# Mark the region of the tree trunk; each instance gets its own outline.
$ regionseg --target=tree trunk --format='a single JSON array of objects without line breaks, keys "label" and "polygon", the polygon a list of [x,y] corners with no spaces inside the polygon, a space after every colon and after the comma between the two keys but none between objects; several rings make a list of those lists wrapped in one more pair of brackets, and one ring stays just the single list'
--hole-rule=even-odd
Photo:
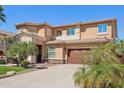
[{"label": "tree trunk", "polygon": [[20,66],[20,58],[18,56],[17,60],[18,58],[17,66]]}]

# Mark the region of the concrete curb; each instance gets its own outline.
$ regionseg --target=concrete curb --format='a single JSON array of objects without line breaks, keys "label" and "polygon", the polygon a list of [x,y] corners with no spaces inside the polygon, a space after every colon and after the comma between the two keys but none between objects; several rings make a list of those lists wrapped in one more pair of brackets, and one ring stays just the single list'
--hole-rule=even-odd
[{"label": "concrete curb", "polygon": [[1,75],[0,74],[0,79],[1,79],[13,76],[22,74],[34,71],[38,70],[36,69],[32,68],[34,69],[28,69],[24,71],[18,72],[15,73],[17,74],[9,75],[5,75],[7,74]]},{"label": "concrete curb", "polygon": [[[34,71],[40,70],[42,69],[38,69],[34,67],[35,68],[31,68],[20,72],[15,72],[17,73],[13,75],[9,75],[3,74],[5,75],[0,75],[0,79],[2,79],[13,76],[22,74]],[[47,68],[41,68],[44,69],[48,69],[48,67],[57,65],[59,64],[49,64],[48,63]]]}]

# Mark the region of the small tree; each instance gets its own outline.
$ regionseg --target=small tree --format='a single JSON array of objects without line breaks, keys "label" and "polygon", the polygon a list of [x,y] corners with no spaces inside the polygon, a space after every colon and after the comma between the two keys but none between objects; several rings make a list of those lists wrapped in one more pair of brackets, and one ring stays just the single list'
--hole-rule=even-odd
[{"label": "small tree", "polygon": [[10,57],[14,58],[18,58],[19,62],[20,62],[27,59],[28,56],[37,55],[38,53],[38,49],[36,45],[32,42],[23,42],[19,41],[21,42],[16,42],[11,45],[6,53],[7,56]]}]

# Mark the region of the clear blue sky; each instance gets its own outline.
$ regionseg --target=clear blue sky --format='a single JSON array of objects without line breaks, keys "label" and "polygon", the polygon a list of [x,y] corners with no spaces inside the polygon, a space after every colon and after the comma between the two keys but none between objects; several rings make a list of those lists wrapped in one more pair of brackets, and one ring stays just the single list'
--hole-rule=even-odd
[{"label": "clear blue sky", "polygon": [[14,6],[10,5],[12,6],[4,6],[5,10],[4,13],[5,13],[7,17],[6,19],[6,23],[2,23],[0,26],[0,29],[4,29],[11,32],[16,32],[15,25],[15,24],[23,22],[27,22],[27,21],[43,23],[45,21],[47,21],[49,24],[54,25],[66,24],[78,22],[82,22],[98,20],[112,18],[117,18],[118,22],[118,37],[122,39],[124,39],[124,6],[83,6],[85,5],[79,6],[42,6],[44,5],[38,6]]}]

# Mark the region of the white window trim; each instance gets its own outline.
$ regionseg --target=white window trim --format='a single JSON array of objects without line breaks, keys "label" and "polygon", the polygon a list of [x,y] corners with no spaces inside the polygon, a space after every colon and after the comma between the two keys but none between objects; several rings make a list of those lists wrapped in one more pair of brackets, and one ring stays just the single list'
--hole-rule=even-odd
[{"label": "white window trim", "polygon": [[[63,35],[63,34],[61,36],[57,36],[55,37],[56,40],[79,40],[80,39],[80,33],[77,33],[76,30],[81,28],[75,28],[75,32],[74,35],[67,35],[67,32],[66,32],[66,35]],[[66,30],[66,31],[68,31]]]},{"label": "white window trim", "polygon": [[69,28],[68,30],[67,28],[66,35],[69,36],[74,36],[76,31],[76,28],[70,28],[70,29],[74,29],[74,34],[68,34]]},{"label": "white window trim", "polygon": [[108,30],[107,32],[99,32],[96,34],[101,35],[107,35],[108,34]]}]

